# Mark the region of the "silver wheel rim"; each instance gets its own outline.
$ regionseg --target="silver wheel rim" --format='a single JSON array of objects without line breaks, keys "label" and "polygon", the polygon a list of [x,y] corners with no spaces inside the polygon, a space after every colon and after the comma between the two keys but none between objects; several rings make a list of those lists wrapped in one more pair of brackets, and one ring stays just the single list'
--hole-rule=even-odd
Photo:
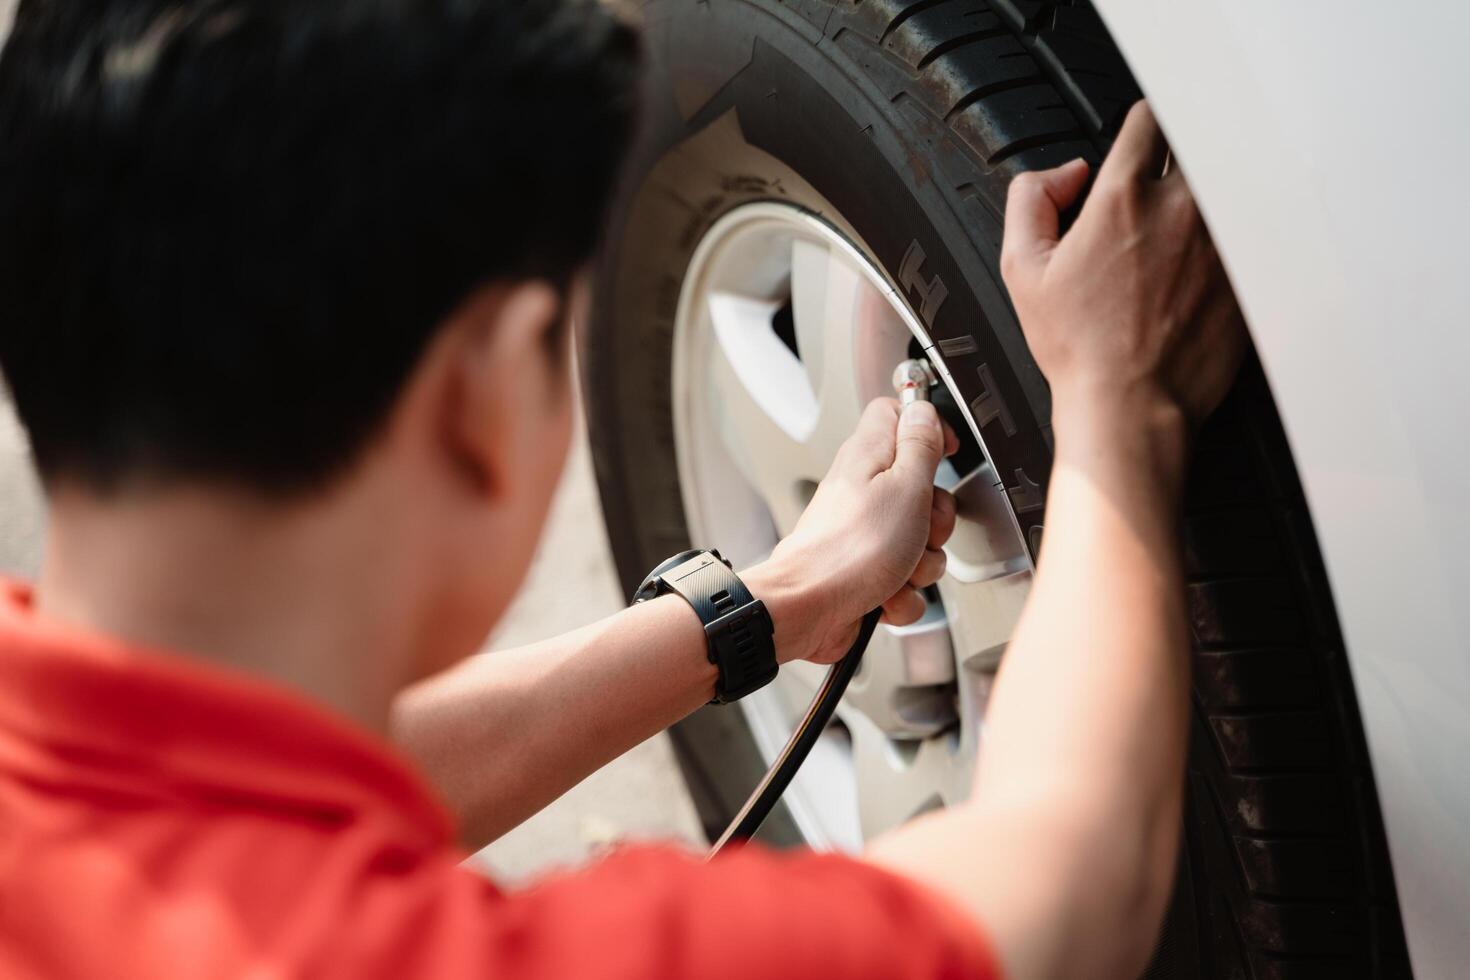
[{"label": "silver wheel rim", "polygon": [[[792,526],[868,400],[891,393],[891,374],[916,339],[962,406],[947,367],[900,293],[860,246],[814,215],[789,204],[763,202],[735,208],[712,226],[695,250],[679,297],[673,348],[673,414],[679,474],[691,540],[721,549],[739,569],[759,561]],[[899,629],[880,624],[860,670],[810,758],[784,796],[803,837],[814,846],[857,850],[865,840],[924,811],[959,802],[968,796],[994,671],[1028,591],[1033,567],[1003,488],[988,463],[962,475],[946,462],[936,482],[957,494],[959,516],[938,598],[918,623]],[[767,762],[779,751],[821,680],[825,668],[801,663],[785,665],[776,681],[739,704]]]}]

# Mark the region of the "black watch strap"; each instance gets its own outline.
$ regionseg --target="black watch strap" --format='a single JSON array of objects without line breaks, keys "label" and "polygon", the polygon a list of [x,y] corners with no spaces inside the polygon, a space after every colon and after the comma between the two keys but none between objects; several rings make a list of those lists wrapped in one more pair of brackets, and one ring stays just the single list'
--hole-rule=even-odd
[{"label": "black watch strap", "polygon": [[653,570],[635,593],[635,603],[667,593],[677,593],[691,605],[705,628],[709,661],[717,666],[718,676],[713,703],[730,703],[774,680],[777,670],[772,621],[761,600],[756,599],[717,551],[690,550],[674,556]]}]

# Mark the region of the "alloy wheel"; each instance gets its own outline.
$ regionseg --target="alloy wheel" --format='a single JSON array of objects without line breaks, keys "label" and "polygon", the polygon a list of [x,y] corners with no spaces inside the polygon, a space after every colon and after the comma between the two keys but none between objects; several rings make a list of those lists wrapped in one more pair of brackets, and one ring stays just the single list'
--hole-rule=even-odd
[{"label": "alloy wheel", "polygon": [[[693,255],[679,300],[674,341],[673,387],[676,452],[687,519],[693,541],[719,548],[741,568],[757,562],[791,529],[867,401],[891,393],[891,374],[896,363],[922,351],[954,394],[944,358],[892,282],[858,244],[818,217],[786,203],[762,202],[736,208],[712,225]],[[969,793],[993,675],[1029,588],[1033,566],[1003,488],[985,458],[973,417],[956,395],[955,402],[981,450],[959,469],[946,460],[935,482],[956,494],[958,522],[948,550],[948,567],[919,622],[902,628],[881,625],[835,717],[785,796],[802,835],[814,846],[856,850],[864,840],[925,811],[962,801]],[[768,762],[776,755],[817,688],[825,668],[800,663],[785,665],[775,683],[740,702],[758,746]]]}]

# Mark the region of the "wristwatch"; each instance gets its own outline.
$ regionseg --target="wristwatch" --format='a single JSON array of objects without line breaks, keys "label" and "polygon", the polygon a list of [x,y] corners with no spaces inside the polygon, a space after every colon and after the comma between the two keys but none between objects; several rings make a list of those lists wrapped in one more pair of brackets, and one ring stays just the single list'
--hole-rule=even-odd
[{"label": "wristwatch", "polygon": [[773,636],[773,624],[763,602],[753,596],[718,551],[693,549],[672,556],[650,572],[633,596],[636,604],[671,592],[679,595],[691,605],[705,628],[708,660],[719,668],[713,704],[728,704],[762,687],[775,678],[778,667]]}]

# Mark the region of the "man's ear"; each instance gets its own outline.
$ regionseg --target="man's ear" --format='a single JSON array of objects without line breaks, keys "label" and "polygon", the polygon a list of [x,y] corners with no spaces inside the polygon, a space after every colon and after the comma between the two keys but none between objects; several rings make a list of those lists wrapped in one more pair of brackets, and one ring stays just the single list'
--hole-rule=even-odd
[{"label": "man's ear", "polygon": [[477,290],[457,310],[447,331],[452,339],[451,360],[442,411],[442,431],[455,468],[479,495],[492,496],[505,492],[510,469],[527,447],[520,445],[526,420],[520,413],[538,412],[547,400],[547,382],[555,368],[548,353],[547,332],[559,329],[563,297],[546,281],[489,284]]}]

